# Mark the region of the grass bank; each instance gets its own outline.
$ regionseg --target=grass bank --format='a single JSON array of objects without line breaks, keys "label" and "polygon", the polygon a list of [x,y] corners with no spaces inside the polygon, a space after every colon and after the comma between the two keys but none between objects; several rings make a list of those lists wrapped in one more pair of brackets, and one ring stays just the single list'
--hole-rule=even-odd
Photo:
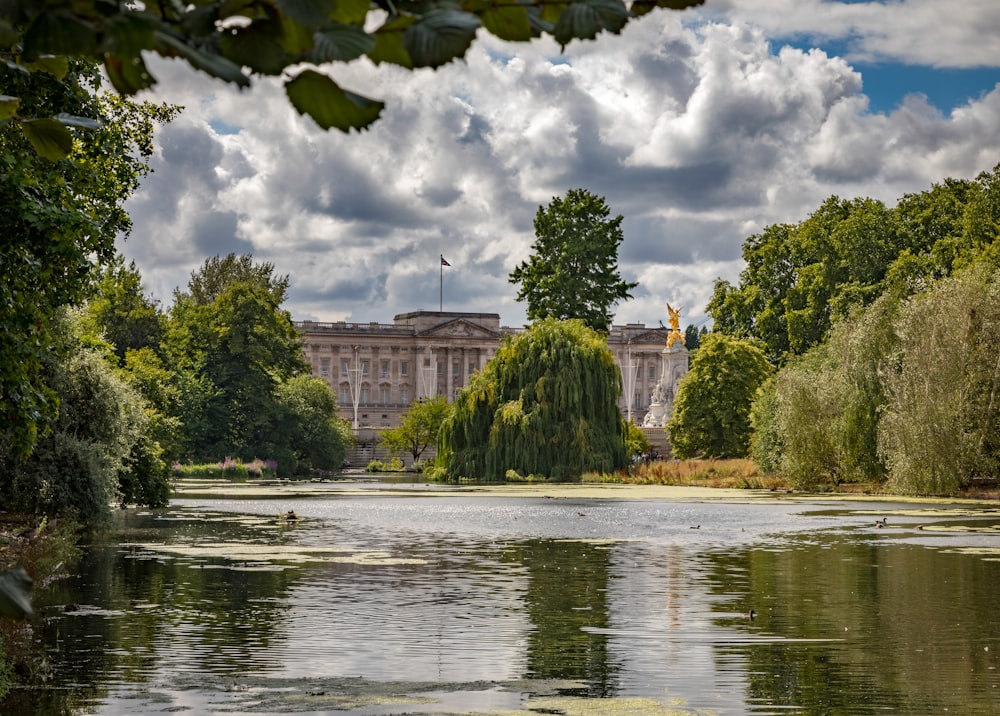
[{"label": "grass bank", "polygon": [[584,483],[609,483],[613,484],[662,485],[740,489],[789,489],[788,482],[778,476],[762,474],[752,460],[742,459],[717,460],[712,459],[697,459],[693,460],[659,460],[635,465],[628,471],[621,471],[611,474],[588,473],[581,478]]}]

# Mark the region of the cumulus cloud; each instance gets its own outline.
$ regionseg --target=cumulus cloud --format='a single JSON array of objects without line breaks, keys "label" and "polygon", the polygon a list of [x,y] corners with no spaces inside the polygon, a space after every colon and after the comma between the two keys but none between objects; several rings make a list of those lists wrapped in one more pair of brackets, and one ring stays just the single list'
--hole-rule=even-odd
[{"label": "cumulus cloud", "polygon": [[[453,265],[443,271],[444,309],[499,312],[505,325],[523,324],[524,310],[506,276],[530,254],[536,210],[571,188],[582,187],[605,197],[613,213],[625,216],[620,262],[624,278],[641,282],[634,299],[619,306],[616,322],[658,323],[665,301],[685,306],[685,321],[701,322],[715,278],[737,279],[743,239],[771,223],[801,220],[831,194],[892,200],[949,176],[970,177],[995,165],[1000,123],[1000,88],[947,112],[914,95],[889,114],[870,112],[862,77],[847,56],[783,45],[779,39],[795,33],[841,35],[857,53],[884,33],[883,54],[921,41],[946,3],[855,3],[759,1],[709,4],[702,13],[657,12],[630,25],[622,36],[571,45],[563,55],[550,40],[515,46],[482,37],[464,61],[431,73],[359,63],[335,71],[344,86],[387,101],[383,118],[365,133],[324,132],[290,108],[279,83],[263,80],[242,94],[173,62],[153,63],[161,84],[155,98],[185,105],[182,116],[159,133],[153,174],[129,204],[136,227],[123,252],[137,261],[150,289],[165,301],[209,255],[248,251],[292,277],[289,308],[296,319],[390,321],[395,313],[438,308],[442,287],[439,253]],[[969,52],[997,14],[991,3],[971,2],[952,12],[946,39],[958,55]],[[945,65],[949,52],[940,47],[921,61]],[[949,39],[965,27],[966,46]]]}]

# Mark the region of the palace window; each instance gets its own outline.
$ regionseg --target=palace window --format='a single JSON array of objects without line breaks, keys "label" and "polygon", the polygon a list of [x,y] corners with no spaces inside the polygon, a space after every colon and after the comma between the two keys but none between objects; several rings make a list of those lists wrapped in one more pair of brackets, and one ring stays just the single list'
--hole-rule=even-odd
[{"label": "palace window", "polygon": [[380,365],[381,366],[380,373],[380,378],[389,378],[389,360],[381,360]]},{"label": "palace window", "polygon": [[400,376],[408,376],[409,372],[409,361],[401,361],[400,366]]},{"label": "palace window", "polygon": [[320,375],[325,377],[329,375],[330,371],[330,358],[321,358]]}]

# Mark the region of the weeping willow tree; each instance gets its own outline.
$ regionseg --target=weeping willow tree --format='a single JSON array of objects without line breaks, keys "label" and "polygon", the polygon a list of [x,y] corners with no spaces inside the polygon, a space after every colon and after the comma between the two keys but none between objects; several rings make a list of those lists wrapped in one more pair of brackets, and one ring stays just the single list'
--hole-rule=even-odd
[{"label": "weeping willow tree", "polygon": [[1000,275],[1000,270],[983,262],[938,283],[932,290],[914,297],[905,308],[897,324],[900,337],[900,353],[897,368],[886,377],[888,398],[879,427],[879,443],[888,467],[890,488],[897,492],[915,494],[951,494],[978,478],[995,479],[1000,465]]},{"label": "weeping willow tree", "polygon": [[509,472],[556,481],[573,479],[588,471],[609,472],[626,467],[625,424],[617,405],[621,392],[621,377],[605,338],[578,320],[545,319],[532,325],[525,333],[506,339],[484,370],[477,374],[457,398],[453,415],[445,422],[439,434],[436,467],[446,479],[455,480],[466,477],[492,481],[503,480]]}]

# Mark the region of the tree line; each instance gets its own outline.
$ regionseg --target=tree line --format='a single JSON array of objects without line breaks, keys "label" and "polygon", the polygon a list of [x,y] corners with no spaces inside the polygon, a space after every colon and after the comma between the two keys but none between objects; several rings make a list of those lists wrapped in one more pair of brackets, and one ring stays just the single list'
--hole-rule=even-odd
[{"label": "tree line", "polygon": [[770,226],[744,241],[745,266],[737,285],[718,280],[708,310],[715,323],[681,386],[669,429],[678,457],[700,454],[723,457],[751,454],[763,470],[780,472],[800,488],[819,488],[850,481],[876,482],[899,493],[950,494],[981,479],[996,480],[1000,459],[1000,247],[996,241],[1000,217],[1000,165],[971,180],[947,179],[925,191],[903,196],[893,208],[873,199],[828,199],[803,222]]},{"label": "tree line", "polygon": [[7,447],[1,494],[4,508],[21,512],[72,515],[87,526],[98,526],[108,516],[111,504],[165,506],[170,496],[171,463],[266,459],[273,461],[280,476],[339,467],[351,437],[346,423],[338,418],[335,396],[324,380],[310,376],[300,338],[287,311],[282,309],[288,277],[275,276],[272,265],[233,254],[209,259],[193,273],[186,289],[175,290],[173,306],[166,313],[142,291],[141,277],[134,264],[117,257],[99,271],[91,294],[80,307],[60,309],[53,317],[60,340],[44,360],[41,379],[57,401],[57,411],[24,458],[16,459]]}]

